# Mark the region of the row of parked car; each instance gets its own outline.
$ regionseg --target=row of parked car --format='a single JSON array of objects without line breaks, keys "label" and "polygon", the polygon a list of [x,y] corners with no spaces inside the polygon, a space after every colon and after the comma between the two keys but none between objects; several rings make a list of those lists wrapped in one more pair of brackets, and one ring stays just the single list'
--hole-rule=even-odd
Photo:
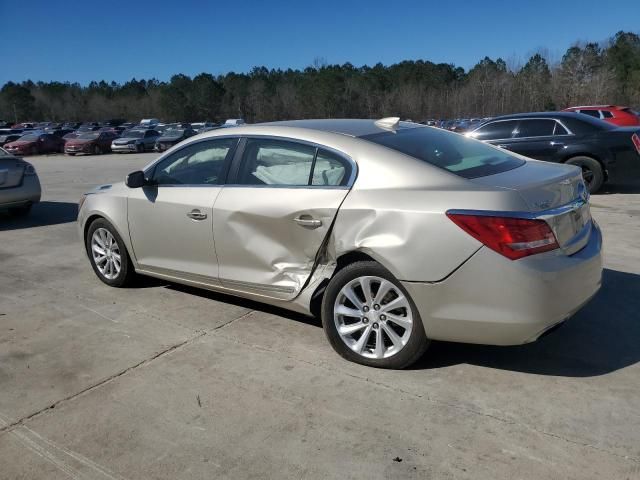
[{"label": "row of parked car", "polygon": [[[640,125],[640,114],[629,107],[612,105],[596,105],[594,106],[579,106],[569,107],[561,111],[570,112],[575,112],[584,114],[618,126],[636,126]],[[424,120],[420,123],[445,129],[459,133],[465,133],[473,130],[477,128],[482,124],[492,119],[494,117],[486,117],[482,118],[467,118],[445,119],[428,119]]]},{"label": "row of parked car", "polygon": [[163,151],[191,136],[213,129],[240,125],[245,122],[240,119],[230,119],[222,124],[210,122],[182,123],[162,123],[157,119],[144,119],[138,124],[115,120],[102,123],[94,122],[82,123],[58,123],[46,122],[42,123],[26,122],[0,129],[0,146],[13,155],[21,156],[54,153],[65,153],[69,155],[84,154],[100,154],[108,152],[128,152]]}]

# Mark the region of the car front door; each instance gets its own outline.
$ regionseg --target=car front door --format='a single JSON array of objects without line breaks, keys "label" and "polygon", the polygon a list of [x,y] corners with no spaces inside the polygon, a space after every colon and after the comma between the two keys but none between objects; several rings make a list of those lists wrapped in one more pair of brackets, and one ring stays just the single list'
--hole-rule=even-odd
[{"label": "car front door", "polygon": [[480,127],[469,134],[473,138],[504,148],[508,148],[517,126],[518,122],[517,120],[498,120],[483,124]]},{"label": "car front door", "polygon": [[238,141],[236,137],[204,140],[187,145],[162,159],[146,172],[150,185],[131,190],[128,199],[128,217],[130,236],[135,257],[141,270],[168,276],[173,276],[216,284],[218,275],[218,266],[214,247],[213,226],[213,205],[221,190],[228,164]]},{"label": "car front door", "polygon": [[304,287],[316,263],[316,257],[331,228],[338,210],[349,190],[355,171],[355,164],[344,155],[319,146],[280,138],[256,138],[244,139],[236,156],[229,184],[223,188],[215,203],[213,224],[221,285],[228,288],[286,300],[294,299]]},{"label": "car front door", "polygon": [[517,153],[533,159],[549,161],[558,161],[559,153],[564,147],[569,132],[554,119],[522,119],[517,126],[513,137],[508,143],[508,149]]}]

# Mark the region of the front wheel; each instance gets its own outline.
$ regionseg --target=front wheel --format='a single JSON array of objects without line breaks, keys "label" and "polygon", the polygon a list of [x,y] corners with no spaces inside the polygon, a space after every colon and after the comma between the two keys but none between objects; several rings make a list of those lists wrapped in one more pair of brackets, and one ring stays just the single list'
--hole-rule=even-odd
[{"label": "front wheel", "polygon": [[585,156],[578,156],[569,159],[564,163],[581,167],[583,179],[590,193],[596,193],[601,188],[604,181],[604,172],[600,163],[593,158]]},{"label": "front wheel", "polygon": [[145,149],[144,144],[140,143],[141,144],[138,144],[136,149],[137,151],[137,153],[144,153]]},{"label": "front wheel", "polygon": [[93,148],[93,154],[95,155],[99,155],[103,152],[102,151],[99,145],[95,145]]},{"label": "front wheel", "polygon": [[322,320],[325,333],[333,348],[344,358],[364,365],[382,368],[399,369],[408,367],[420,358],[428,347],[430,342],[425,333],[420,316],[409,294],[394,276],[380,265],[372,261],[354,263],[339,271],[330,281],[324,296],[322,306]]},{"label": "front wheel", "polygon": [[132,265],[124,243],[122,239],[110,223],[103,219],[97,219],[89,227],[85,240],[86,249],[92,266],[99,279],[106,284],[115,287],[124,287],[131,283],[135,277],[135,272]]}]

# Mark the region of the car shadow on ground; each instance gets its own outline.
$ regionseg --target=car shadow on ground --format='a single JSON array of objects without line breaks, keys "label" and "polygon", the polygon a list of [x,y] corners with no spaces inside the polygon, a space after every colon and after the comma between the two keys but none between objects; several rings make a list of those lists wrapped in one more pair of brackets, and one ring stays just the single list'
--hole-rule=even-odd
[{"label": "car shadow on ground", "polygon": [[34,205],[30,213],[22,217],[13,216],[7,212],[0,212],[0,231],[16,230],[21,229],[75,222],[77,218],[78,210],[78,205],[75,203],[51,201],[43,201]]},{"label": "car shadow on ground", "polygon": [[[461,364],[468,364],[504,370],[542,375],[572,377],[589,377],[607,374],[640,362],[640,275],[605,269],[603,275],[603,285],[601,291],[579,312],[559,328],[535,342],[521,346],[505,347],[465,344],[434,341],[424,357],[410,368],[414,370],[440,368]],[[164,282],[167,288],[202,297],[284,317],[288,319],[321,328],[320,319],[225,294]]]},{"label": "car shadow on ground", "polygon": [[431,369],[460,364],[469,364],[498,369],[543,375],[570,377],[589,377],[607,374],[640,362],[640,275],[605,269],[603,275],[603,286],[597,296],[572,318],[555,331],[531,344],[511,347],[500,347],[440,342],[434,342],[428,352],[413,368],[418,369]]}]

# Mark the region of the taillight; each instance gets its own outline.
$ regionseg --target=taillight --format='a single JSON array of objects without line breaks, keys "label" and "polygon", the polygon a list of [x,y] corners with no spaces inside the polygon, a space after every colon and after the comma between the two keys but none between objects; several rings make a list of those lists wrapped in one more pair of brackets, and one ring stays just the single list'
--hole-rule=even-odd
[{"label": "taillight", "polygon": [[447,213],[448,217],[461,228],[489,248],[513,260],[559,248],[557,241],[548,224],[544,220],[461,214]]},{"label": "taillight", "polygon": [[631,138],[634,145],[638,153],[639,155],[640,153],[640,137],[635,133],[634,133]]}]

